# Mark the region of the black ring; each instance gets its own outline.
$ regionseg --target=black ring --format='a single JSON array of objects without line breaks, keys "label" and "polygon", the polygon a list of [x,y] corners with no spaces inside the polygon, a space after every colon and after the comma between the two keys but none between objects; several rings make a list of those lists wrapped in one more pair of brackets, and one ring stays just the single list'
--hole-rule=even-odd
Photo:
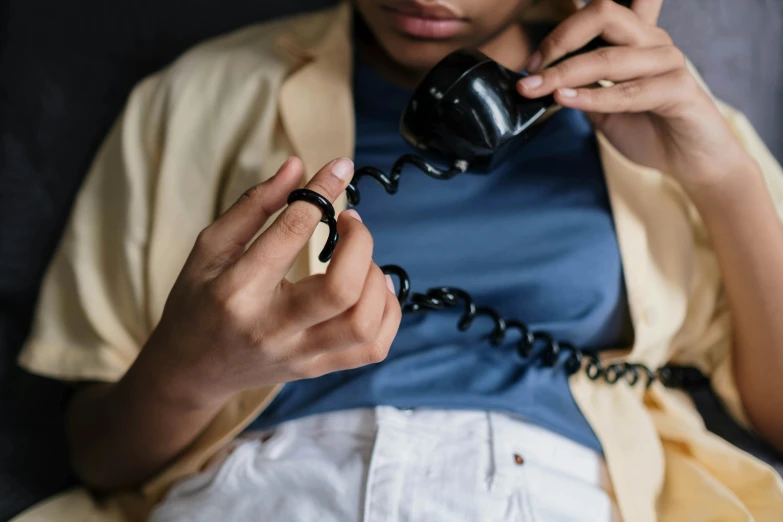
[{"label": "black ring", "polygon": [[328,262],[331,258],[339,238],[337,231],[337,226],[334,208],[330,202],[324,197],[316,192],[305,188],[293,190],[289,195],[288,200],[289,205],[296,201],[304,201],[317,206],[322,210],[322,217],[320,222],[327,224],[329,227],[329,237],[319,256],[321,262]]}]

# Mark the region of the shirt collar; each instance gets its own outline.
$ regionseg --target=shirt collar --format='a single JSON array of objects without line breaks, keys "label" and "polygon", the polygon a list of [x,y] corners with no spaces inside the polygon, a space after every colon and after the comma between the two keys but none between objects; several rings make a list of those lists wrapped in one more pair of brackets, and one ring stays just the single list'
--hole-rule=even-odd
[{"label": "shirt collar", "polygon": [[[302,65],[320,58],[328,54],[345,39],[346,35],[350,34],[350,26],[352,22],[352,7],[349,1],[343,1],[335,9],[335,17],[304,17],[289,30],[281,34],[277,39],[275,43],[277,51],[282,55],[297,61]],[[325,20],[331,20],[335,23],[325,24]]]}]

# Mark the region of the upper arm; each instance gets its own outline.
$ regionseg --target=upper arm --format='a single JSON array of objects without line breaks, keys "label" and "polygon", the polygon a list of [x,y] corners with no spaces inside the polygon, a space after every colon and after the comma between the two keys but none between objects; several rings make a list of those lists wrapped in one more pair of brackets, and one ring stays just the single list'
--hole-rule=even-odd
[{"label": "upper arm", "polygon": [[155,76],[139,84],[134,90],[122,115],[110,131],[94,161],[76,200],[69,222],[44,279],[32,331],[19,359],[21,365],[32,372],[66,380],[114,381],[120,378],[138,354],[151,328],[145,318],[146,289],[144,281],[145,251],[149,233],[150,199],[158,169],[162,144],[165,100],[161,77]]}]

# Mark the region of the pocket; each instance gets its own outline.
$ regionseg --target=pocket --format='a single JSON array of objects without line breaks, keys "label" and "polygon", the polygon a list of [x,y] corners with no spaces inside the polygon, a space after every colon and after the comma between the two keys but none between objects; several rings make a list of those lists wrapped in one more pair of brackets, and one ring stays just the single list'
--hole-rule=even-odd
[{"label": "pocket", "polygon": [[[152,515],[150,522],[244,522],[250,520],[260,520],[294,522],[348,522],[358,520],[363,482],[366,470],[363,455],[352,446],[331,444],[318,434],[310,436],[293,425],[283,425],[266,442],[258,439],[239,441],[225,459],[203,473],[177,484],[165,500]],[[332,439],[341,434],[331,433]]]}]

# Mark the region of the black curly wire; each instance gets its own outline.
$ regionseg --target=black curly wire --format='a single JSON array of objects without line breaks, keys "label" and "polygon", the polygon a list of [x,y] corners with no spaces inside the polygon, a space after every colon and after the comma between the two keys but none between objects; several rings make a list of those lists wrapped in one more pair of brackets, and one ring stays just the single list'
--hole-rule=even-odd
[{"label": "black curly wire", "polygon": [[399,157],[392,167],[389,175],[374,167],[368,166],[357,169],[350,183],[346,189],[348,203],[352,206],[359,204],[360,200],[360,194],[357,186],[359,180],[363,177],[371,177],[380,183],[388,194],[392,195],[397,192],[402,172],[406,165],[413,165],[430,177],[441,180],[447,180],[466,171],[468,166],[466,161],[458,161],[448,170],[442,170],[434,167],[418,156],[413,154],[407,154]]},{"label": "black curly wire", "polygon": [[[561,365],[569,377],[584,368],[589,379],[596,381],[602,378],[609,384],[615,384],[624,378],[629,385],[635,386],[643,376],[647,388],[657,379],[667,387],[692,389],[710,384],[708,378],[697,368],[690,366],[667,365],[654,371],[642,363],[621,362],[604,365],[595,353],[585,352],[566,342],[558,342],[545,332],[533,331],[521,321],[504,319],[498,312],[490,308],[476,306],[470,294],[460,289],[449,287],[431,288],[424,294],[410,292],[410,282],[407,273],[398,265],[388,265],[381,268],[384,273],[396,276],[399,282],[398,298],[404,313],[432,311],[462,307],[464,311],[457,323],[460,331],[468,330],[476,318],[482,316],[491,318],[495,326],[488,336],[491,343],[496,346],[503,344],[511,330],[519,331],[519,339],[516,343],[516,351],[524,360],[534,356],[543,366],[554,367],[560,364],[561,354],[568,353]],[[536,345],[541,348],[534,352]]]},{"label": "black curly wire", "polygon": [[[428,289],[424,294],[411,292],[410,278],[405,270],[395,264],[381,267],[384,274],[397,277],[398,283],[397,298],[404,313],[428,312],[460,307],[464,310],[457,324],[459,331],[468,331],[477,317],[489,317],[495,326],[489,334],[489,341],[496,346],[503,344],[511,331],[517,331],[520,337],[516,342],[516,352],[524,359],[534,358],[544,366],[553,367],[561,365],[569,377],[583,369],[590,380],[597,381],[602,378],[606,383],[613,385],[624,379],[631,387],[643,381],[648,388],[657,380],[669,388],[692,389],[709,386],[709,379],[698,368],[691,366],[667,365],[654,370],[641,363],[619,362],[605,365],[595,353],[582,351],[570,343],[557,341],[549,333],[531,330],[523,321],[507,320],[492,308],[477,306],[470,294],[460,288],[442,287]],[[332,205],[322,196],[308,189],[298,189],[289,194],[288,203],[301,200],[318,206],[323,212],[322,222],[327,223],[330,229],[330,236],[319,257],[321,261],[328,261],[339,238],[336,231],[336,222]],[[386,190],[393,194],[396,190],[396,181],[392,190]],[[569,354],[564,359],[561,354]]]}]

